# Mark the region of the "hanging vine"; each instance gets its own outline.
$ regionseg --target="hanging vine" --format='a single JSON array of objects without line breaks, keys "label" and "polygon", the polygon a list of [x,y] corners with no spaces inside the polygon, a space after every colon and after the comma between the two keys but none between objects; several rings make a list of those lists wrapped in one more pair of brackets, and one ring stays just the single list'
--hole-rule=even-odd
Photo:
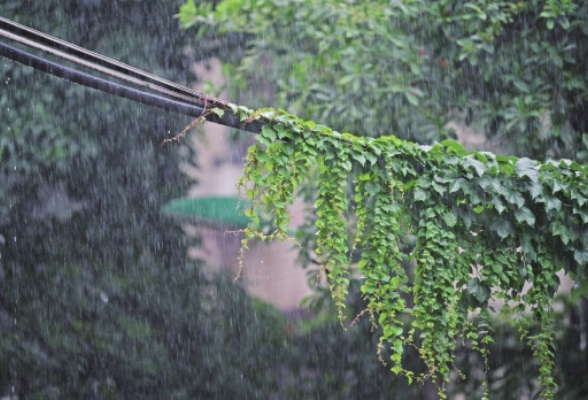
[{"label": "hanging vine", "polygon": [[[585,291],[588,256],[588,168],[570,160],[550,161],[544,164],[525,158],[520,159],[483,152],[467,152],[457,143],[449,140],[429,146],[419,145],[390,136],[374,139],[338,133],[325,126],[302,120],[281,110],[263,109],[253,112],[240,108],[241,120],[245,122],[261,119],[265,124],[256,144],[249,149],[244,174],[239,184],[253,204],[246,214],[253,220],[245,230],[244,249],[252,238],[287,239],[290,219],[287,210],[305,173],[315,165],[319,168],[316,205],[317,253],[327,274],[332,294],[342,319],[351,269],[356,268],[363,275],[361,290],[370,314],[382,328],[381,346],[387,342],[391,349],[392,372],[406,376],[409,381],[431,379],[437,384],[442,398],[454,360],[453,351],[461,334],[487,360],[487,345],[492,342],[489,299],[494,298],[509,302],[500,312],[525,320],[528,309],[541,328],[539,333],[531,336],[524,328],[520,331],[528,341],[540,363],[541,397],[553,399],[555,384],[551,373],[554,363],[552,317],[549,303],[558,286],[557,271],[563,268]],[[357,236],[350,246],[362,248],[359,263],[352,267],[347,215],[351,211],[345,194],[353,176]],[[428,371],[419,375],[402,367],[405,346],[416,346]],[[416,236],[416,247],[409,256],[400,250],[406,235]],[[416,264],[414,281],[410,282],[401,262],[408,257]],[[276,231],[268,233],[260,232],[260,217],[273,219]],[[412,316],[410,329],[405,330],[401,314]],[[467,316],[477,310],[479,317],[475,326]],[[408,306],[403,294],[412,295],[414,306]],[[526,293],[522,286],[532,284]]]}]

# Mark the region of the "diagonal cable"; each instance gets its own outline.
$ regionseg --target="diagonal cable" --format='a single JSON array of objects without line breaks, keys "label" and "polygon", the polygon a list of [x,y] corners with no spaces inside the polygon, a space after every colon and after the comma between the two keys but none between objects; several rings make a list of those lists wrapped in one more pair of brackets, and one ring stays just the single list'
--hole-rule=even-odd
[{"label": "diagonal cable", "polygon": [[226,108],[227,102],[207,95],[184,86],[159,77],[102,55],[83,48],[4,18],[0,16],[0,37],[4,37],[52,55],[100,72],[113,77],[154,90],[171,97],[201,105],[208,104],[217,107]]},{"label": "diagonal cable", "polygon": [[180,114],[197,118],[202,116],[208,121],[255,133],[261,132],[261,124],[258,120],[247,123],[241,122],[238,116],[234,114],[230,108],[220,117],[214,113],[205,113],[206,107],[195,104],[173,99],[153,93],[145,92],[116,83],[55,63],[0,42],[0,55],[33,68],[70,81],[114,95],[135,101],[144,104],[175,112]]}]

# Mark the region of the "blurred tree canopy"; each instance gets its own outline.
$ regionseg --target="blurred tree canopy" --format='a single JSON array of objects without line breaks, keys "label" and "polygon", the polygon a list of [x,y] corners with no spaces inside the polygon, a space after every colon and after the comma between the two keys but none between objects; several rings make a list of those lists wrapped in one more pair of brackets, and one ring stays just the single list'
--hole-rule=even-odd
[{"label": "blurred tree canopy", "polygon": [[[189,120],[75,85],[0,58],[0,362],[0,398],[39,399],[78,398],[95,399],[267,398],[277,387],[274,368],[287,344],[282,331],[283,318],[274,310],[247,297],[241,289],[223,277],[203,275],[198,264],[186,258],[186,239],[178,222],[160,213],[161,205],[184,194],[190,181],[177,168],[181,159],[177,146],[161,146],[163,139],[178,132]],[[189,82],[189,59],[182,52],[186,39],[173,16],[180,4],[176,1],[154,2],[134,1],[69,0],[65,1],[2,1],[0,7],[2,16],[181,83]]]},{"label": "blurred tree canopy", "polygon": [[185,28],[196,28],[198,35],[235,48],[225,59],[231,64],[225,70],[235,95],[253,90],[261,92],[251,107],[268,106],[282,107],[303,118],[323,123],[339,131],[374,136],[393,134],[403,139],[427,143],[450,136],[447,126],[448,121],[459,121],[473,126],[488,137],[497,136],[509,153],[541,160],[551,157],[587,160],[588,133],[586,60],[588,29],[588,6],[582,2],[567,0],[492,1],[430,0],[398,1],[226,0],[213,7],[211,2],[197,6],[190,0],[182,6],[178,16]]},{"label": "blurred tree canopy", "polygon": [[[266,398],[277,393],[286,398],[427,398],[380,366],[373,351],[378,336],[363,319],[359,329],[343,332],[336,321],[320,322],[288,339],[282,330],[283,318],[218,277],[205,276],[185,255],[185,238],[177,223],[159,214],[161,204],[181,196],[189,181],[178,172],[179,155],[175,146],[160,146],[161,140],[185,125],[180,117],[83,89],[1,58],[0,133],[0,395],[28,398],[84,397],[89,398]],[[459,119],[508,142],[515,153],[536,157],[564,156],[585,160],[585,137],[581,117],[585,99],[582,40],[585,35],[586,6],[565,2],[412,2],[408,3],[288,1],[221,2],[215,18],[209,16],[212,5],[185,4],[179,18],[186,26],[204,21],[221,27],[228,35],[202,35],[196,46],[196,57],[218,55],[234,64],[224,67],[235,95],[252,106],[274,104],[340,129],[382,135],[389,133],[427,143],[451,135],[445,123]],[[79,0],[35,2],[26,0],[0,3],[0,15],[181,83],[189,82],[187,58],[182,55],[183,46],[195,43],[178,30],[172,17],[182,2]],[[561,348],[574,357],[557,357],[559,377],[576,385],[563,386],[570,399],[585,396],[586,389],[577,378],[586,366],[586,351],[577,351],[586,335],[585,317],[573,311]],[[481,47],[476,29],[494,31],[493,52]],[[530,375],[520,375],[512,386],[496,376],[500,392],[518,398],[513,389]],[[497,367],[502,366],[501,351],[527,353],[509,342],[493,351]],[[519,40],[519,30],[546,43],[531,49],[532,40]],[[551,68],[558,55],[567,69]],[[527,366],[509,364],[510,371],[526,371]],[[544,79],[546,87],[533,87],[534,78]],[[476,392],[475,384],[458,390]],[[470,38],[473,46],[456,39]],[[360,312],[362,304],[349,308]]]}]

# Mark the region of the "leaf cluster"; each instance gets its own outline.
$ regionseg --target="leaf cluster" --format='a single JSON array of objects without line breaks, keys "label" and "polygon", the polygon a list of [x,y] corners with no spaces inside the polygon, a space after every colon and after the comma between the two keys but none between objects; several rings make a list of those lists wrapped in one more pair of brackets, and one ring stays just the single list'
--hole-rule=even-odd
[{"label": "leaf cluster", "polygon": [[[453,361],[453,351],[459,338],[467,339],[484,356],[493,340],[488,322],[491,299],[501,299],[509,304],[502,309],[503,314],[526,322],[526,309],[541,328],[537,334],[521,331],[541,363],[539,380],[543,386],[543,398],[552,398],[555,384],[550,372],[553,367],[553,334],[550,301],[559,284],[556,272],[563,268],[582,288],[587,285],[586,272],[588,241],[587,232],[588,168],[570,160],[539,162],[526,158],[507,157],[485,152],[467,151],[456,142],[447,140],[428,147],[388,136],[375,139],[338,133],[325,126],[302,120],[282,110],[262,109],[247,115],[267,121],[256,145],[251,146],[241,186],[253,183],[245,193],[254,203],[248,214],[255,217],[257,210],[271,214],[278,222],[276,231],[267,235],[255,230],[255,223],[245,230],[244,246],[253,237],[286,239],[289,220],[286,205],[292,203],[294,191],[301,180],[301,170],[318,165],[316,210],[317,242],[316,252],[327,275],[332,294],[342,317],[352,264],[350,241],[362,248],[356,267],[363,276],[362,295],[372,316],[382,328],[381,344],[386,341],[391,347],[392,370],[412,380],[431,379],[437,383],[442,397]],[[420,356],[427,368],[427,372],[416,375],[402,366],[406,346],[416,346],[417,341]],[[351,241],[347,233],[349,206],[344,195],[348,184],[355,193],[356,237]],[[407,235],[416,236],[416,246],[409,256],[400,250]],[[408,258],[416,264],[415,277],[411,283],[401,263]],[[482,316],[482,321],[473,327],[467,317],[476,310]],[[405,332],[400,315],[413,318],[412,328]],[[414,304],[407,304],[405,294],[412,296]],[[348,178],[352,169],[356,172],[352,183]]]}]

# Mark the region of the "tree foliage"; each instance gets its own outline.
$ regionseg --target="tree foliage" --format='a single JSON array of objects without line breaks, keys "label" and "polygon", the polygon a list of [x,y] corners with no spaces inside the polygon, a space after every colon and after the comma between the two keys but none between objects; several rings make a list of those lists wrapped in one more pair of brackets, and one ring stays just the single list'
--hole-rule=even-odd
[{"label": "tree foliage", "polygon": [[[5,59],[0,59],[0,308],[0,398],[53,399],[69,398],[108,399],[268,398],[277,386],[273,367],[286,349],[281,316],[274,310],[251,299],[229,279],[201,273],[200,264],[186,258],[187,241],[179,222],[159,212],[162,205],[183,194],[190,182],[177,168],[181,158],[177,147],[160,145],[164,139],[184,125],[178,116],[76,86]],[[0,15],[181,83],[189,78],[186,60],[181,51],[185,38],[173,17],[179,2],[107,1],[1,1]]]},{"label": "tree foliage", "polygon": [[[249,90],[270,81],[275,91],[262,90],[258,105],[274,104],[306,119],[322,122],[342,132],[349,131],[371,136],[394,134],[404,139],[425,143],[444,139],[451,135],[446,126],[448,121],[461,121],[472,125],[489,137],[497,137],[508,152],[541,160],[549,156],[586,160],[586,65],[588,10],[586,3],[568,0],[490,1],[443,0],[383,1],[224,0],[213,9],[210,2],[197,7],[189,0],[181,9],[178,17],[185,27],[196,27],[202,37],[217,40],[220,32],[222,44],[232,47],[233,54],[224,58],[234,66],[225,68],[235,95],[241,94],[240,85],[249,82]],[[215,28],[209,37],[207,26]]]}]

